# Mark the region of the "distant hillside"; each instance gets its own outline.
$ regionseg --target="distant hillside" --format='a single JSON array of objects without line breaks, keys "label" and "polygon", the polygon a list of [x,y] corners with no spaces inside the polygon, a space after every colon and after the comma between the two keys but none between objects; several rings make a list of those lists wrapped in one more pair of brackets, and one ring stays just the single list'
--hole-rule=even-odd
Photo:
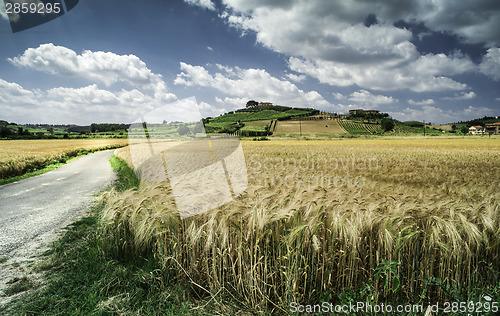
[{"label": "distant hillside", "polygon": [[308,116],[318,114],[319,110],[307,108],[294,108],[282,106],[268,106],[270,107],[254,108],[247,108],[229,112],[214,118],[207,118],[211,122],[233,122],[240,121],[244,122],[266,120],[272,120],[276,119],[285,120],[291,118],[295,116]]},{"label": "distant hillside", "polygon": [[[265,130],[258,126],[266,125],[270,126],[271,121],[282,120],[287,120],[296,117],[308,117],[319,113],[319,110],[308,108],[295,108],[283,106],[267,106],[265,107],[251,107],[229,112],[214,118],[210,117],[203,119],[203,121],[205,128],[208,133],[233,133],[242,129],[246,126],[255,126],[255,130],[246,128],[244,130],[249,132],[249,136],[253,130],[255,135],[266,134]],[[260,122],[257,124],[251,123],[253,122]]]},{"label": "distant hillside", "polygon": [[474,126],[482,126],[484,127],[489,124],[493,123],[500,122],[500,120],[498,117],[484,116],[483,118],[479,118],[466,121],[461,121],[447,124],[437,125],[431,126],[437,129],[446,131],[451,133],[455,133],[459,132],[464,134],[468,133],[469,127]]},{"label": "distant hillside", "polygon": [[452,124],[464,124],[468,126],[468,127],[473,126],[484,126],[487,124],[495,123],[496,122],[500,122],[500,117],[499,119],[497,115],[496,117],[485,116],[483,118],[479,118],[467,121],[461,121],[454,123],[449,123]]},{"label": "distant hillside", "polygon": [[129,124],[94,123],[88,126],[70,125],[58,124],[54,125],[48,124],[19,124],[12,122],[8,122],[4,120],[0,120],[0,139],[44,139],[67,138],[99,138],[103,137],[108,138],[120,138],[127,137],[127,133]]},{"label": "distant hillside", "polygon": [[[326,113],[312,108],[294,108],[283,106],[255,106],[229,112],[214,118],[210,117],[202,119],[207,133],[228,133],[242,136],[291,135],[321,135],[330,136],[334,134],[369,135],[395,134],[414,135],[424,134],[429,135],[443,135],[443,133],[464,134],[468,132],[462,129],[452,128],[443,129],[427,125],[424,132],[424,123],[416,121],[400,121],[393,119],[386,113],[356,113],[344,114]],[[392,121],[393,127],[386,131],[382,125],[383,120]]]}]

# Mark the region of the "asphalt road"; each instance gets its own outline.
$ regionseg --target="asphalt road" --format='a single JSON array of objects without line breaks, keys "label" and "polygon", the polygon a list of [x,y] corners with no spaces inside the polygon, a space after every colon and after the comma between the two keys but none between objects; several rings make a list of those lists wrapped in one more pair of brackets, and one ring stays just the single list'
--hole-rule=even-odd
[{"label": "asphalt road", "polygon": [[115,174],[108,161],[113,154],[113,150],[95,153],[79,158],[55,170],[45,174],[0,187],[0,258],[5,257],[9,258],[24,248],[28,252],[40,243],[52,241],[50,236],[79,217],[87,211],[93,200],[97,198],[96,194],[110,184],[115,178]]}]

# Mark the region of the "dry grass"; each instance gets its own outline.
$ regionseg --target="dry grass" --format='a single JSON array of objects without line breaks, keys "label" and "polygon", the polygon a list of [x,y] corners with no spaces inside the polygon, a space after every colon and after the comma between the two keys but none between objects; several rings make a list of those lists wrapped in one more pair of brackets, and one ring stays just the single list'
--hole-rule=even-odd
[{"label": "dry grass", "polygon": [[451,131],[452,129],[452,124],[445,124],[443,125],[429,125],[429,127],[434,128],[443,129],[441,130]]},{"label": "dry grass", "polygon": [[40,169],[49,163],[60,159],[75,156],[80,152],[85,151],[91,151],[110,148],[114,148],[128,144],[128,139],[79,139],[77,140],[0,140],[0,178],[3,179],[24,174],[35,169]]},{"label": "dry grass", "polygon": [[[335,141],[279,141],[243,143],[248,168],[249,188],[238,199],[210,212],[183,220],[179,218],[168,183],[142,183],[137,191],[111,192],[106,196],[108,204],[104,214],[105,232],[111,248],[130,255],[153,253],[166,270],[171,270],[182,280],[188,281],[197,293],[215,295],[223,289],[244,304],[258,310],[286,310],[289,302],[316,303],[329,292],[333,297],[347,289],[365,289],[366,299],[379,301],[397,298],[411,302],[455,299],[477,289],[487,291],[498,284],[494,276],[500,265],[500,164],[500,141],[496,139],[378,139],[366,140],[352,139]],[[385,260],[392,260],[396,273],[390,273]],[[398,280],[401,284],[394,292]]]}]

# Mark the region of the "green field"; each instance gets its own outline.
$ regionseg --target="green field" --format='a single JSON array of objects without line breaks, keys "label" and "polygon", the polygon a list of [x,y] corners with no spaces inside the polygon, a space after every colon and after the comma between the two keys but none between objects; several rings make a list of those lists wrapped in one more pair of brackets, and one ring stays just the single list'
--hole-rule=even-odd
[{"label": "green field", "polygon": [[[127,138],[127,129],[113,131],[103,132],[81,132],[69,131],[64,128],[54,128],[50,130],[13,125],[9,125],[5,127],[11,132],[8,134],[0,135],[0,139],[60,139],[64,138],[69,139],[96,138]],[[22,128],[22,133],[19,133],[19,128]]]},{"label": "green field", "polygon": [[339,119],[338,122],[341,127],[347,132],[353,134],[360,134],[362,135],[367,134],[371,134],[370,130],[363,124],[358,122],[347,120],[345,120]]},{"label": "green field", "polygon": [[239,121],[246,122],[267,120],[271,120],[310,114],[310,111],[304,110],[297,110],[293,109],[286,111],[282,112],[269,109],[267,109],[257,112],[239,112],[230,114],[226,114],[221,116],[210,119],[210,122],[235,122]]},{"label": "green field", "polygon": [[265,132],[267,130],[267,126],[263,125],[246,125],[241,129],[243,130],[254,131],[258,131]]}]

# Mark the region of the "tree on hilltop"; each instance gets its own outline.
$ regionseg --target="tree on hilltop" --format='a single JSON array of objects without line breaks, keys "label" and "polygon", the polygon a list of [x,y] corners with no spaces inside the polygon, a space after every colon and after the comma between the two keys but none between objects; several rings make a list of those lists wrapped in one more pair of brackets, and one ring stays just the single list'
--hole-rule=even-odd
[{"label": "tree on hilltop", "polygon": [[247,108],[254,107],[258,106],[258,102],[255,101],[255,100],[251,100],[247,102],[246,105]]}]

